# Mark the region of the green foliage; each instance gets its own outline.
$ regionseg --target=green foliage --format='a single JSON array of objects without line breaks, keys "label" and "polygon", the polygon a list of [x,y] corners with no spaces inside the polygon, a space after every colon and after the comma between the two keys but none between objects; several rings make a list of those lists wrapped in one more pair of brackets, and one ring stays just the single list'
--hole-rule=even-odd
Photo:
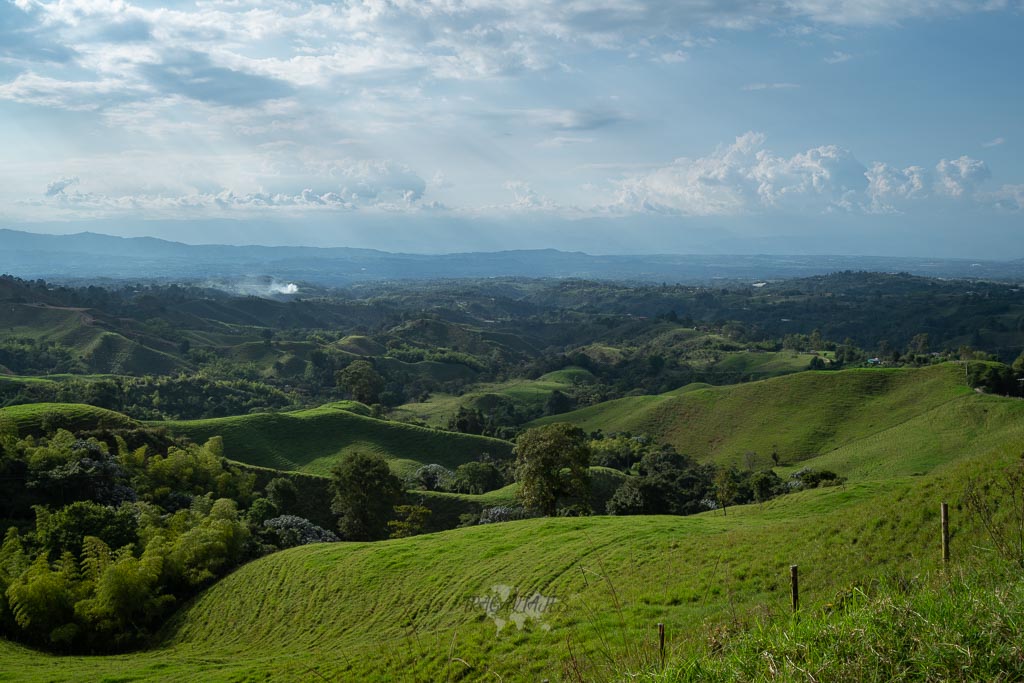
[{"label": "green foliage", "polygon": [[453,487],[457,492],[472,494],[481,494],[498,489],[505,485],[505,480],[500,470],[491,462],[472,461],[461,465],[455,470]]},{"label": "green foliage", "polygon": [[430,509],[422,505],[397,505],[394,509],[397,518],[388,521],[387,525],[390,530],[389,538],[405,538],[417,535],[423,532],[428,518],[431,514]]},{"label": "green foliage", "polygon": [[53,512],[41,507],[36,507],[36,537],[39,544],[49,557],[58,557],[67,552],[77,555],[81,553],[85,537],[95,537],[116,548],[136,543],[138,527],[135,511],[131,505],[125,505],[115,508],[90,501],[79,501]]},{"label": "green foliage", "polygon": [[402,495],[401,481],[391,473],[386,463],[380,456],[356,452],[348,456],[332,470],[332,487],[333,491],[332,510],[339,518],[338,527],[342,537],[348,540],[374,540],[386,537],[388,532],[388,522],[392,516],[394,507]]},{"label": "green foliage", "polygon": [[713,490],[714,467],[706,465],[700,465],[691,458],[677,453],[670,448],[646,452],[638,466],[638,475],[626,478],[608,503],[608,513],[616,515],[656,514],[688,515],[708,510],[707,500],[711,497]]},{"label": "green foliage", "polygon": [[733,504],[739,492],[738,474],[733,468],[720,468],[717,472],[714,479],[714,493],[716,501],[723,511],[723,515],[727,513],[727,509],[729,505]]},{"label": "green foliage", "polygon": [[556,423],[548,426],[529,429],[518,436],[515,448],[516,461],[515,478],[520,485],[519,496],[526,507],[550,516],[556,513],[559,499],[563,497],[587,498],[588,488],[587,470],[591,456],[585,435],[579,428],[563,423]]},{"label": "green foliage", "polygon": [[376,370],[371,362],[363,360],[355,360],[344,369],[337,372],[336,379],[337,385],[344,388],[353,395],[356,400],[366,404],[378,403],[380,395],[386,385],[384,379]]},{"label": "green foliage", "polygon": [[147,460],[144,473],[139,478],[139,489],[146,491],[145,497],[155,502],[165,502],[173,494],[201,495],[209,492],[220,497],[231,498],[247,505],[255,483],[255,476],[240,469],[226,465],[223,458],[223,440],[214,436],[202,447],[193,445],[183,449],[171,447],[165,455],[157,454]]},{"label": "green foliage", "polygon": [[265,494],[275,507],[282,514],[290,514],[294,513],[298,502],[299,494],[296,484],[290,479],[282,477],[278,477],[271,480],[265,487]]}]

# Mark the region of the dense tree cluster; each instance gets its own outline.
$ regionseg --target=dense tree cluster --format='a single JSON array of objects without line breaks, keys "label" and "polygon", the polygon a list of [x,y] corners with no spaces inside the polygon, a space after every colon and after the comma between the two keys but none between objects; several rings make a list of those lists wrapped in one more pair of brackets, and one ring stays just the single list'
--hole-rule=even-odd
[{"label": "dense tree cluster", "polygon": [[176,606],[245,560],[282,548],[308,543],[337,540],[338,536],[300,517],[279,513],[278,504],[286,508],[296,500],[294,485],[284,479],[275,480],[264,498],[255,491],[255,476],[227,463],[219,436],[202,445],[170,446],[157,453],[145,445],[132,449],[121,435],[105,441],[59,430],[47,437],[21,439],[0,432],[0,518],[11,521],[0,550],[0,634],[16,640],[61,651],[102,652],[121,650],[142,644]]}]

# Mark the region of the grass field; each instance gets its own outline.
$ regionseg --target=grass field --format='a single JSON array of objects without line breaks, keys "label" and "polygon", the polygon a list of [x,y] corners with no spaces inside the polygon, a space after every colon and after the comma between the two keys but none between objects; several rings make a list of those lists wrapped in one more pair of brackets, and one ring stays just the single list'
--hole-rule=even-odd
[{"label": "grass field", "polygon": [[[476,527],[375,544],[347,543],[300,547],[250,563],[209,589],[174,618],[154,650],[115,657],[53,657],[0,643],[0,655],[9,679],[26,680],[317,680],[535,680],[580,670],[586,680],[598,680],[611,672],[649,670],[657,658],[655,624],[666,624],[670,658],[702,650],[715,625],[754,616],[769,618],[787,611],[789,564],[801,566],[802,600],[809,610],[873,579],[893,572],[905,577],[937,568],[938,501],[957,501],[967,477],[986,476],[1018,455],[1016,444],[962,453],[963,459],[916,477],[897,477],[793,494],[765,504],[683,518],[664,517],[545,519]],[[523,597],[538,594],[558,600],[517,627],[511,600],[499,601],[506,586]],[[968,518],[953,507],[954,556],[964,558],[983,540]],[[483,606],[503,606],[489,617]],[[493,616],[506,620],[500,632]]]},{"label": "grass field", "polygon": [[121,413],[82,404],[70,404],[43,403],[37,404],[18,405],[0,409],[0,433],[10,426],[20,436],[41,434],[45,425],[51,425],[70,430],[101,428],[129,428],[140,424]]},{"label": "grass field", "polygon": [[408,419],[421,420],[433,426],[446,426],[449,419],[457,413],[460,407],[477,408],[485,413],[496,399],[509,399],[519,408],[526,411],[540,411],[554,390],[567,391],[574,381],[593,381],[593,375],[582,368],[570,367],[546,374],[535,380],[519,379],[504,382],[478,385],[471,391],[459,396],[437,393],[424,403],[408,403],[393,409],[392,416],[396,419]]},{"label": "grass field", "polygon": [[[963,505],[965,484],[972,478],[990,480],[1019,459],[1024,438],[1024,401],[979,394],[962,385],[958,365],[919,369],[807,373],[734,387],[688,387],[662,396],[628,399],[572,415],[584,427],[604,418],[673,440],[689,453],[726,462],[739,462],[744,451],[777,445],[789,468],[803,463],[834,469],[850,478],[844,486],[793,493],[767,502],[689,517],[553,518],[474,527],[378,543],[340,543],[295,548],[246,564],[179,611],[151,650],[117,657],[55,657],[0,642],[0,679],[21,680],[410,680],[626,680],[772,680],[801,680],[809,661],[824,681],[856,675],[843,666],[843,645],[859,638],[881,649],[879,628],[887,628],[887,642],[941,643],[952,631],[930,627],[906,610],[938,619],[955,604],[977,607],[976,616],[1008,614],[990,594],[959,603],[906,596],[845,617],[828,617],[852,594],[880,579],[902,587],[939,572],[938,502],[951,503],[954,569],[987,554],[987,539]],[[315,411],[201,422],[238,428],[237,438],[261,447],[264,439],[283,449],[294,438],[317,444],[336,413],[347,430],[367,429],[371,419],[326,406]],[[800,565],[802,603],[817,631],[789,619],[789,565]],[[974,654],[953,650],[946,659],[953,671],[1001,645],[990,637],[988,644],[967,641]],[[543,611],[517,611],[515,595],[529,599],[537,594],[558,600]],[[657,623],[666,624],[669,667],[658,675]],[[1024,634],[1018,618],[991,631],[1016,643]],[[508,501],[515,492],[505,489],[482,496],[494,504]],[[788,657],[772,669],[760,656],[765,650]],[[409,432],[410,443],[436,431]],[[247,423],[254,417],[293,420]],[[906,680],[927,680],[920,670]]]},{"label": "grass field", "polygon": [[166,426],[172,433],[190,437],[197,442],[203,442],[213,436],[223,436],[226,457],[245,463],[282,470],[326,474],[346,454],[357,451],[376,453],[387,459],[396,474],[410,474],[423,464],[436,463],[452,469],[486,453],[496,458],[509,457],[512,444],[500,440],[440,431],[394,422],[375,419],[352,412],[344,402],[314,409],[287,413],[261,414],[202,420],[155,422],[150,424]]},{"label": "grass field", "polygon": [[[756,454],[758,465],[771,464],[770,454],[777,451],[783,464],[793,465],[870,439],[891,445],[893,434],[881,435],[900,426],[904,446],[911,446],[922,438],[929,448],[935,444],[934,430],[956,428],[958,421],[948,422],[957,405],[970,405],[969,412],[984,411],[964,398],[978,396],[963,383],[963,366],[950,364],[914,369],[862,369],[798,373],[752,383],[719,387],[688,387],[661,395],[624,398],[541,420],[536,423],[570,422],[590,431],[644,433],[683,452],[705,460],[741,465],[747,452]],[[967,424],[983,424],[982,417],[973,416]],[[837,454],[832,464],[841,465],[843,456]],[[1003,409],[1013,411],[1016,402]]]}]

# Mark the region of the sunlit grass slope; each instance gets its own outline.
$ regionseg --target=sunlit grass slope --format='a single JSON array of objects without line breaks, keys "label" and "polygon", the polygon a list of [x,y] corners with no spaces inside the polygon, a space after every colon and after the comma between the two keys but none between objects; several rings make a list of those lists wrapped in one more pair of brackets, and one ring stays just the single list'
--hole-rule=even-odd
[{"label": "sunlit grass slope", "polygon": [[[403,681],[560,679],[567,666],[579,666],[590,681],[608,667],[642,667],[656,658],[655,624],[666,624],[669,653],[708,636],[710,625],[749,614],[783,613],[787,610],[789,565],[800,565],[803,603],[809,607],[833,599],[837,593],[891,571],[910,574],[937,568],[938,502],[953,502],[953,557],[966,558],[983,539],[957,503],[968,477],[991,474],[1018,455],[1017,443],[964,450],[961,459],[918,477],[898,477],[788,495],[765,504],[683,518],[663,517],[544,519],[476,527],[375,544],[345,543],[296,548],[250,563],[214,586],[176,615],[156,649],[131,655],[98,658],[46,656],[0,643],[0,660],[7,677],[28,680],[356,680]],[[539,621],[527,620],[521,630],[511,621],[501,631],[475,598],[499,596],[504,585],[526,597],[537,593],[558,599]]]},{"label": "sunlit grass slope", "polygon": [[117,412],[82,404],[39,403],[11,406],[0,410],[0,432],[13,427],[19,436],[37,435],[43,432],[45,427],[58,427],[71,430],[102,428],[130,428],[140,424],[125,415]]},{"label": "sunlit grass slope", "polygon": [[729,463],[740,463],[747,452],[757,453],[761,465],[768,463],[771,452],[776,451],[784,464],[792,464],[873,438],[877,448],[892,446],[892,438],[881,434],[907,423],[909,427],[899,436],[907,447],[917,443],[918,437],[935,446],[934,428],[957,432],[960,418],[984,432],[984,410],[972,399],[981,398],[964,384],[962,365],[947,364],[917,369],[856,369],[840,371],[804,372],[746,384],[671,392],[667,394],[619,399],[538,421],[572,422],[589,431],[644,433],[696,457]]},{"label": "sunlit grass slope", "polygon": [[172,433],[187,436],[200,443],[213,436],[223,436],[226,456],[240,462],[283,470],[328,474],[344,455],[357,451],[376,453],[387,459],[396,472],[409,473],[424,464],[437,463],[452,468],[486,454],[496,457],[508,457],[511,451],[511,443],[495,439],[440,431],[366,417],[352,412],[344,404],[330,404],[314,409],[288,413],[260,414],[201,420],[157,422],[153,424],[166,426]]}]

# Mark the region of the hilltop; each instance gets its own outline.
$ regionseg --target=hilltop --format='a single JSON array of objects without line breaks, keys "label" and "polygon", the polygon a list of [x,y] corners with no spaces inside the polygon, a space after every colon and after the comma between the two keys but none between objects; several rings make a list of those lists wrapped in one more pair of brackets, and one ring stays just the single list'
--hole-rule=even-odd
[{"label": "hilltop", "polygon": [[202,420],[155,422],[150,424],[166,427],[170,432],[202,442],[213,436],[223,436],[225,453],[229,458],[251,465],[316,474],[325,474],[348,453],[362,451],[379,454],[387,460],[396,473],[411,474],[423,464],[436,463],[451,469],[485,455],[500,459],[511,457],[511,443],[497,439],[436,430],[373,418],[353,412],[352,404],[330,404],[314,409],[283,413],[267,413]]},{"label": "hilltop", "polygon": [[[566,421],[589,431],[632,432],[675,446],[678,450],[704,460],[740,465],[750,453],[761,465],[772,464],[771,453],[777,453],[780,464],[797,465],[831,452],[830,461],[841,466],[841,456],[833,453],[875,442],[884,434],[890,444],[900,435],[909,444],[921,439],[921,449],[933,449],[935,433],[947,434],[959,442],[970,435],[962,428],[975,422],[962,416],[951,422],[949,417],[959,411],[980,412],[987,410],[985,400],[965,385],[963,365],[950,363],[922,368],[882,368],[805,372],[739,385],[713,387],[697,385],[659,395],[629,397],[538,420],[537,424]],[[864,466],[853,461],[841,470]],[[1010,405],[996,399],[999,406]]]}]

